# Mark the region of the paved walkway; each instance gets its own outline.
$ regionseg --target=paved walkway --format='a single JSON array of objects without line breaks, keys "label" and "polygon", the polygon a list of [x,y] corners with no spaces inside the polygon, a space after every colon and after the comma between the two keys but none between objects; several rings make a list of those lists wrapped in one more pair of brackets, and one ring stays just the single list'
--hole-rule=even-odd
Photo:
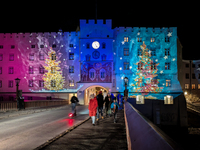
[{"label": "paved walkway", "polygon": [[96,126],[92,126],[91,119],[87,119],[86,121],[69,132],[66,133],[60,137],[53,140],[53,142],[44,144],[44,145],[48,145],[39,148],[37,149],[46,150],[75,150],[73,149],[80,150],[90,149],[95,150],[125,150],[127,149],[126,130],[125,125],[124,114],[123,110],[119,110],[118,115],[117,123],[114,123],[114,121],[113,117],[114,116],[99,120],[99,124],[96,124]]}]

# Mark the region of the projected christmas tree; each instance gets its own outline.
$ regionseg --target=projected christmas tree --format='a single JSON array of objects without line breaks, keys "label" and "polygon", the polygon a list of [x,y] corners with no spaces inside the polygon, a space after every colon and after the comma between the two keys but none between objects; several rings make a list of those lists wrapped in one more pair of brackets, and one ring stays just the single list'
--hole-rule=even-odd
[{"label": "projected christmas tree", "polygon": [[133,79],[133,83],[130,85],[133,86],[133,91],[136,92],[142,92],[142,94],[147,94],[150,92],[156,93],[162,91],[162,87],[158,87],[159,79],[155,79],[155,78],[157,75],[157,66],[160,64],[155,62],[151,59],[151,50],[149,50],[146,46],[144,42],[143,43],[140,47],[141,48],[138,53],[138,54],[140,58],[139,62],[136,63],[137,67],[138,67],[137,70],[135,79]]},{"label": "projected christmas tree", "polygon": [[50,48],[50,51],[48,53],[48,59],[46,59],[45,64],[48,66],[44,66],[45,70],[47,70],[47,71],[43,76],[44,83],[44,87],[50,90],[55,90],[57,91],[63,89],[64,83],[65,81],[63,76],[62,78],[62,72],[60,66],[59,68],[60,61],[56,61],[56,52]]}]

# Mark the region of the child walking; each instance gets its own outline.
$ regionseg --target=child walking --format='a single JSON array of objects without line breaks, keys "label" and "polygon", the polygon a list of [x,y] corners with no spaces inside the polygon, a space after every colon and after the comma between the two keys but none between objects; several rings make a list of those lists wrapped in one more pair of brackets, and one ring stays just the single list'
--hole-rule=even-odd
[{"label": "child walking", "polygon": [[96,97],[95,98],[93,94],[90,95],[89,108],[88,106],[89,112],[89,116],[91,116],[93,126],[95,126],[95,118],[97,110],[98,105]]},{"label": "child walking", "polygon": [[117,113],[119,106],[117,102],[116,103],[116,99],[113,99],[113,103],[111,104],[111,108],[114,115],[114,123],[116,123]]}]

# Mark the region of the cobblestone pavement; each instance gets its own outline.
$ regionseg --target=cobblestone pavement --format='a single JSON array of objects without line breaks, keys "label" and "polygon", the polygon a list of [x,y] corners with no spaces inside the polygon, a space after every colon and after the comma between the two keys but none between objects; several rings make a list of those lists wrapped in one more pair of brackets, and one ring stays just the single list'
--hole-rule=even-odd
[{"label": "cobblestone pavement", "polygon": [[124,114],[123,110],[119,110],[118,115],[117,123],[114,123],[114,121],[113,116],[102,119],[99,120],[98,124],[97,121],[95,126],[92,125],[91,120],[92,119],[89,119],[82,124],[71,131],[60,137],[51,143],[47,144],[48,145],[44,147],[40,147],[39,149],[44,150],[72,150],[76,149],[81,150],[89,149],[96,150],[108,150],[112,149],[117,150],[125,150],[127,149],[126,130],[125,125]]}]

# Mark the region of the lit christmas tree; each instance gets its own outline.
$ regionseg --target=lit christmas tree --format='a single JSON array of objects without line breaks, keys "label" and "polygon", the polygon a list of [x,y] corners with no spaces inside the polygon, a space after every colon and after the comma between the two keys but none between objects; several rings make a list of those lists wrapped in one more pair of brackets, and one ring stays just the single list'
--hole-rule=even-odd
[{"label": "lit christmas tree", "polygon": [[146,46],[144,42],[143,43],[140,47],[141,47],[140,52],[138,53],[140,58],[139,62],[135,64],[138,66],[136,74],[136,78],[134,79],[133,80],[133,84],[130,85],[133,86],[133,91],[136,92],[142,92],[143,95],[145,95],[149,93],[150,92],[155,93],[160,92],[162,91],[162,87],[158,87],[159,80],[154,78],[157,76],[157,67],[159,64],[160,63],[155,63],[151,58],[151,52],[148,48],[147,50]]},{"label": "lit christmas tree", "polygon": [[64,83],[65,81],[63,76],[62,78],[62,71],[60,71],[61,69],[59,66],[60,61],[56,61],[56,52],[50,48],[50,51],[48,53],[48,59],[45,60],[45,64],[48,66],[44,66],[45,70],[49,71],[47,72],[43,75],[44,85],[44,87],[50,90],[55,90],[57,91],[63,89]]}]

